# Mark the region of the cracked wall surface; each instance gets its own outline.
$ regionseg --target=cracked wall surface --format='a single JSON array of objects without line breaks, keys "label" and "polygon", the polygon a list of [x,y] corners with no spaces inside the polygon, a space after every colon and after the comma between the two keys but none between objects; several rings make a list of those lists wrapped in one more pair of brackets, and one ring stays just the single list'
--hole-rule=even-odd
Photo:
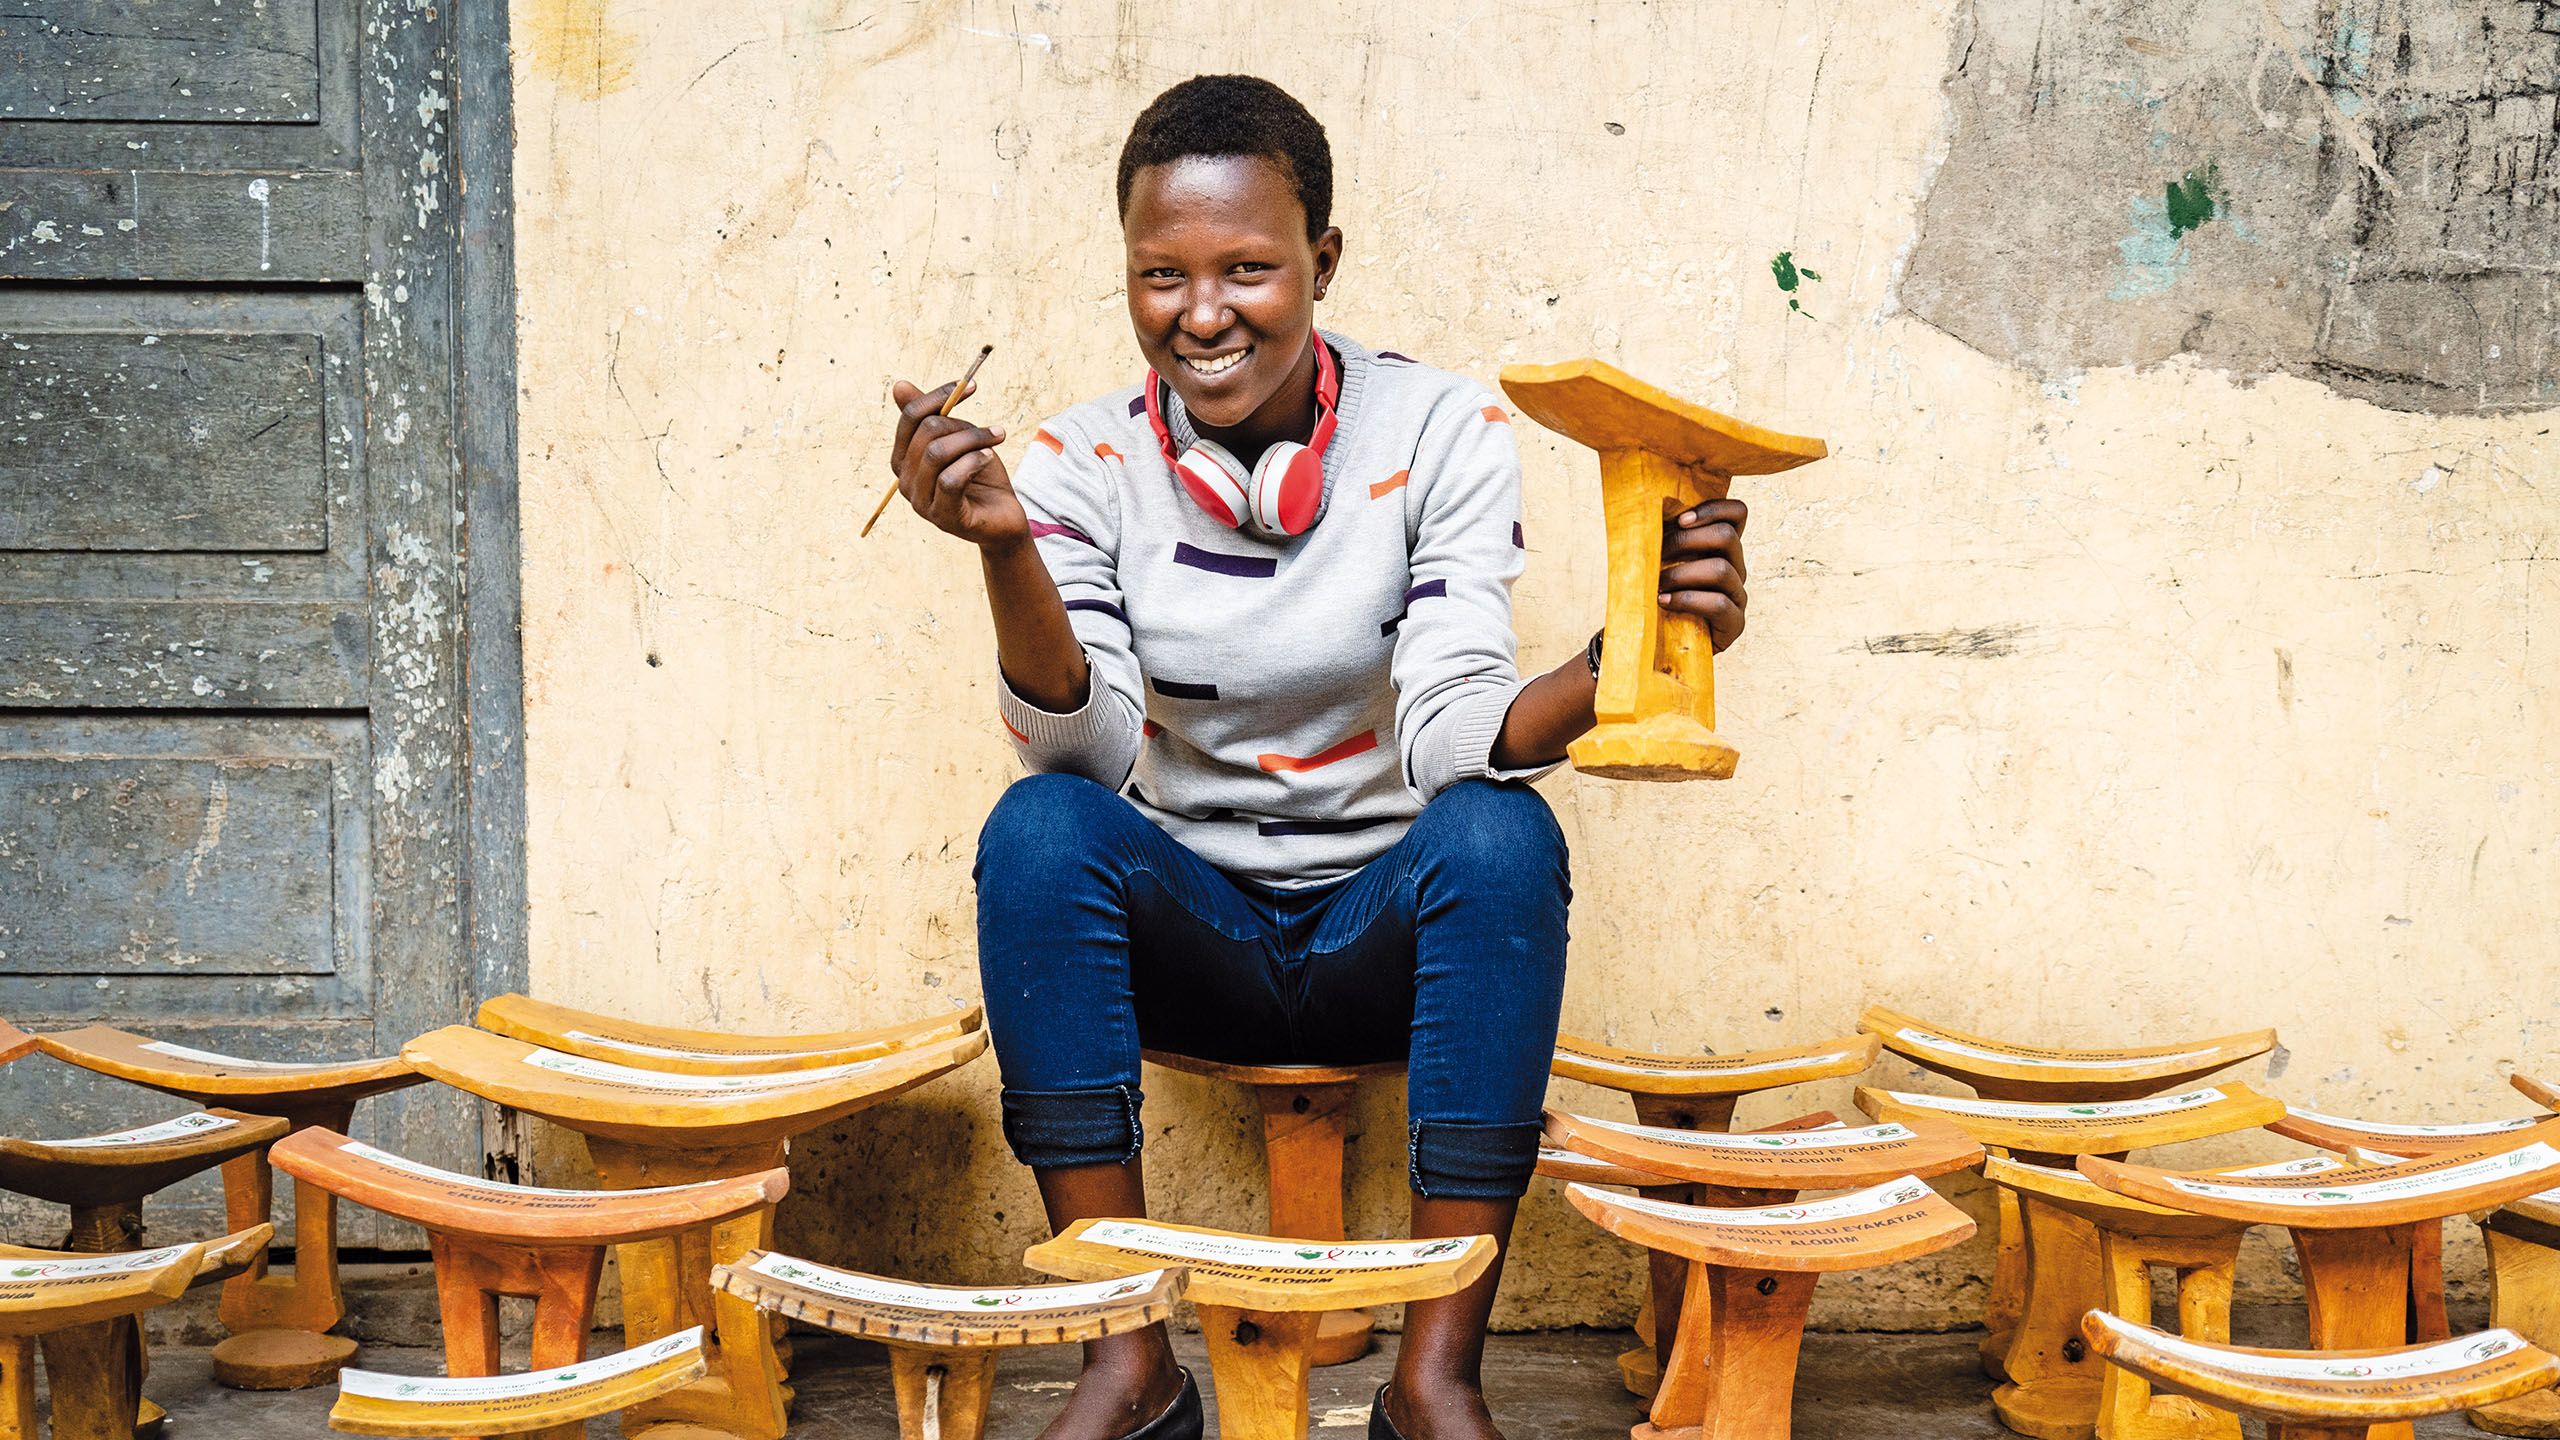
[{"label": "cracked wall surface", "polygon": [[[977,998],[970,863],[980,821],[1016,771],[994,712],[992,646],[974,557],[901,512],[853,538],[885,483],[891,377],[946,378],[992,340],[974,412],[1027,437],[1041,417],[1135,377],[1111,190],[1126,123],[1163,86],[1197,71],[1255,68],[1302,95],[1331,130],[1348,254],[1324,322],[1489,382],[1501,365],[1597,355],[1721,411],[1829,440],[1830,460],[1735,486],[1750,505],[1750,632],[1717,666],[1720,730],[1743,758],[1721,785],[1620,785],[1561,772],[1543,782],[1575,851],[1569,1029],[1625,1046],[1732,1050],[1826,1039],[1871,1001],[2032,1041],[2130,1044],[2278,1026],[2288,1051],[2235,1073],[2309,1109],[2414,1122],[2521,1114],[2504,1069],[2560,1070],[2550,913],[2560,795],[2554,411],[2374,403],[2333,381],[2173,354],[2194,319],[2163,319],[2142,352],[2033,365],[1908,304],[1951,232],[1940,209],[1965,170],[1964,37],[1996,31],[1960,1],[1197,6],[1164,0],[848,5],[829,0],[515,0],[532,988],[544,997],[669,1023],[768,1032],[876,1024]],[[797,1141],[780,1242],[819,1259],[948,1282],[1010,1276],[1042,1228],[1034,1189],[998,1138],[992,1061]],[[2266,195],[2268,128],[2245,106],[2084,197],[2094,277],[2013,256],[2016,324],[2097,303],[2140,197],[2188,219],[2186,271],[2120,313],[2176,304],[2234,257],[2314,242],[2235,233]],[[1528,568],[1514,595],[1525,660],[1542,669],[1576,656],[1601,615],[1605,558],[1593,457],[1523,422]],[[1166,1219],[1247,1228],[1262,1224],[1258,1112],[1229,1086],[1150,1072],[1147,1164]],[[1530,1194],[1498,1324],[1625,1323],[1642,1267],[1540,1182]],[[1978,1315],[1989,1251],[1982,1241],[1923,1263],[1824,1281],[1821,1323],[1929,1327]],[[1350,1163],[1354,1231],[1397,1234],[1405,1208],[1401,1093],[1374,1084],[1358,1106]],[[2209,333],[2309,333],[2271,279],[2257,302],[2222,304]],[[1851,1105],[1838,1081],[1746,1101],[1746,1122]],[[2162,1151],[2169,1163],[2275,1158],[2295,1148],[2264,1136]],[[2242,1279],[2250,1298],[2287,1294],[2281,1242],[2258,1239]],[[2252,60],[2254,10],[2177,8]],[[1558,1082],[1556,1103],[1624,1118],[1624,1099]],[[2121,146],[2151,156],[2151,113],[2124,101]],[[1888,1061],[1869,1081],[1944,1092],[1946,1083]],[[2477,1245],[2458,1222],[2453,1273],[2477,1291]],[[2261,90],[2273,114],[2291,62],[2274,55]],[[541,1158],[573,1182],[573,1141]]]},{"label": "cracked wall surface", "polygon": [[2049,377],[2086,367],[2149,363],[2182,353],[2247,376],[2283,370],[2390,407],[2447,415],[2547,408],[2560,396],[2560,0],[1968,0],[1953,31],[1947,87],[1954,123],[1900,298],[1914,313],[1983,351]]}]

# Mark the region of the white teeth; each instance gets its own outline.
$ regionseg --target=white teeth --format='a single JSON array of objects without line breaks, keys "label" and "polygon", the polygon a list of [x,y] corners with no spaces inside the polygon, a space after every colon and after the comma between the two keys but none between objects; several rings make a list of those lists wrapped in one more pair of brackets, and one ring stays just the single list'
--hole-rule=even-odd
[{"label": "white teeth", "polygon": [[1249,352],[1249,348],[1223,356],[1205,360],[1184,357],[1184,363],[1196,373],[1209,376],[1222,373],[1242,361]]}]

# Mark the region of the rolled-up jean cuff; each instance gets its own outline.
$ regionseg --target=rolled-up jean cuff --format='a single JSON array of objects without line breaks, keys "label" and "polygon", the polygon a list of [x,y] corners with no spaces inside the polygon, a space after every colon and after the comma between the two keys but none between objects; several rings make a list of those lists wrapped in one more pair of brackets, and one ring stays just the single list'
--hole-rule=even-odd
[{"label": "rolled-up jean cuff", "polygon": [[1413,1190],[1428,1198],[1505,1199],[1523,1196],[1535,1168],[1542,1132],[1539,1122],[1488,1124],[1416,1120],[1410,1126],[1410,1183]]},{"label": "rolled-up jean cuff", "polygon": [[1076,1091],[1029,1091],[1006,1088],[1001,1096],[1003,1134],[1019,1162],[1036,1169],[1125,1162],[1139,1154],[1142,1137],[1140,1116],[1143,1095],[1137,1086],[1123,1085]]}]

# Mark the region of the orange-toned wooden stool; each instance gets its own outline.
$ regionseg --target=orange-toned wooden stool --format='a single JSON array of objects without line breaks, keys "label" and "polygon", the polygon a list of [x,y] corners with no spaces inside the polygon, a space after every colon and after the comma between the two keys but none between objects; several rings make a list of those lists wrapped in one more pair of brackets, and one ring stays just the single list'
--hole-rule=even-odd
[{"label": "orange-toned wooden stool", "polygon": [[1578,1210],[1618,1237],[1687,1259],[1691,1266],[1673,1353],[1646,1422],[1631,1429],[1632,1440],[1784,1440],[1789,1434],[1798,1356],[1812,1293],[1821,1273],[1878,1267],[1949,1248],[1974,1234],[1974,1223],[1917,1177],[1905,1177],[1812,1203],[1736,1208],[1680,1205],[1571,1185],[1565,1193]]},{"label": "orange-toned wooden stool", "polygon": [[1532,421],[1598,451],[1608,549],[1608,590],[1602,666],[1595,706],[1600,723],[1567,750],[1577,771],[1604,778],[1660,781],[1731,777],[1738,753],[1715,734],[1713,647],[1703,619],[1667,612],[1656,602],[1664,520],[1692,506],[1727,496],[1733,476],[1779,473],[1826,457],[1822,440],[1763,429],[1681,399],[1595,358],[1557,364],[1506,366],[1499,377],[1506,393]]},{"label": "orange-toned wooden stool", "polygon": [[2084,1333],[2098,1354],[2113,1365],[2138,1373],[2150,1387],[2266,1418],[2271,1440],[2365,1440],[2410,1431],[2409,1420],[2481,1406],[2549,1387],[2560,1378],[2560,1360],[2502,1329],[2451,1340],[2397,1348],[2348,1351],[2279,1351],[2200,1343],[2095,1310],[2084,1319]]},{"label": "orange-toned wooden stool", "polygon": [[[1142,1058],[1163,1068],[1242,1085],[1253,1095],[1263,1119],[1269,1202],[1268,1231],[1283,1237],[1331,1242],[1344,1241],[1344,1164],[1350,1114],[1360,1081],[1403,1073],[1404,1065],[1393,1062],[1345,1066],[1243,1065],[1210,1061],[1151,1049]],[[1321,1315],[1311,1361],[1318,1367],[1344,1364],[1365,1354],[1372,1344],[1374,1320],[1366,1310],[1348,1309]]]},{"label": "orange-toned wooden stool", "polygon": [[[421,1083],[425,1079],[396,1056],[348,1062],[284,1063],[234,1057],[154,1040],[110,1027],[96,1026],[38,1036],[45,1053],[75,1065],[211,1106],[284,1118],[290,1131],[313,1127],[348,1130],[357,1104],[366,1097]],[[296,1189],[293,1274],[288,1278],[271,1274],[265,1253],[221,1293],[220,1316],[230,1335],[213,1348],[213,1377],[226,1386],[253,1389],[297,1389],[324,1383],[357,1351],[354,1340],[328,1333],[346,1313],[339,1282],[334,1198],[325,1192]],[[263,1150],[239,1156],[222,1166],[227,1223],[235,1232],[272,1220],[273,1177]]]},{"label": "orange-toned wooden stool", "polygon": [[[427,1230],[433,1259],[449,1378],[476,1378],[500,1375],[499,1301],[504,1295],[531,1298],[534,1304],[529,1369],[542,1372],[582,1362],[606,1247],[709,1234],[721,1224],[768,1211],[788,1190],[788,1172],[782,1168],[688,1184],[636,1190],[562,1190],[512,1185],[434,1168],[328,1130],[307,1129],[274,1147],[271,1162],[301,1182]],[[545,1440],[582,1440],[583,1425],[566,1419]]]},{"label": "orange-toned wooden stool", "polygon": [[0,1436],[28,1440],[37,1436],[33,1360],[40,1343],[50,1379],[54,1440],[134,1440],[146,1366],[137,1315],[178,1297],[194,1285],[235,1275],[264,1250],[273,1229],[264,1225],[208,1244],[187,1244],[106,1255],[0,1246]]},{"label": "orange-toned wooden stool", "polygon": [[[2551,1189],[2508,1204],[2481,1222],[2491,1262],[2492,1323],[2518,1332],[2529,1342],[2547,1349],[2560,1345],[2560,1189]],[[2471,1412],[2471,1424],[2490,1433],[2550,1440],[2560,1436],[2560,1392],[2546,1391],[2482,1405]]]},{"label": "orange-toned wooden stool", "polygon": [[329,1416],[330,1428],[343,1432],[403,1437],[468,1437],[527,1434],[585,1436],[587,1420],[636,1406],[699,1380],[706,1371],[702,1327],[695,1327],[616,1354],[512,1376],[424,1377],[355,1370],[342,1372],[339,1396]]},{"label": "orange-toned wooden stool", "polygon": [[[2173,1172],[2090,1156],[2080,1158],[2079,1169],[2105,1188],[2159,1205],[2251,1223],[2283,1225],[2291,1234],[2306,1290],[2311,1346],[2319,1350],[2383,1350],[2401,1343],[2406,1331],[2409,1263],[2417,1231],[2448,1216],[2502,1206],[2560,1182],[2560,1118],[2501,1139],[2499,1147],[2467,1150],[2385,1167],[2358,1167],[2315,1177],[2205,1175]],[[2376,1426],[2382,1440],[2408,1440],[2404,1424]]]},{"label": "orange-toned wooden stool", "polygon": [[771,1312],[839,1333],[881,1341],[889,1351],[902,1440],[981,1440],[1000,1349],[1032,1345],[1081,1342],[1132,1331],[1170,1319],[1184,1286],[1184,1271],[1169,1268],[1090,1283],[972,1288],[905,1282],[760,1251],[714,1270],[714,1286]]},{"label": "orange-toned wooden stool", "polygon": [[[1910,1062],[1967,1085],[1984,1099],[2062,1103],[2138,1099],[2187,1085],[2273,1049],[2276,1032],[2267,1029],[2175,1044],[2120,1048],[2072,1048],[2023,1045],[1935,1025],[1881,1005],[1862,1013],[1858,1026]],[[2014,1193],[1998,1189],[1995,1266],[1985,1312],[1985,1335],[1980,1348],[1985,1371],[1995,1379],[2008,1379],[2002,1367],[2024,1305],[2027,1284],[2024,1223]]]},{"label": "orange-toned wooden stool", "polygon": [[[982,1030],[842,1065],[759,1074],[685,1075],[591,1059],[458,1025],[413,1040],[403,1054],[423,1072],[484,1099],[553,1121],[582,1135],[604,1186],[626,1191],[756,1174],[783,1165],[788,1140],[919,1086],[975,1058],[987,1045]],[[638,1405],[623,1420],[632,1440],[777,1440],[786,1427],[789,1394],[774,1325],[748,1301],[712,1292],[711,1269],[772,1244],[772,1209],[768,1204],[707,1229],[617,1247],[627,1342],[635,1348],[697,1324],[708,1327],[706,1378]]]},{"label": "orange-toned wooden stool", "polygon": [[2560,1111],[2560,1086],[2555,1086],[2519,1072],[2509,1074],[2511,1085],[2533,1102],[2540,1105],[2547,1111]]},{"label": "orange-toned wooden stool", "polygon": [[[2102,1393],[2102,1368],[2090,1361],[2077,1330],[2079,1314],[2104,1302],[2105,1286],[2098,1230],[2085,1219],[2006,1186],[1998,1193],[2017,1199],[2025,1276],[2023,1300],[1999,1369],[2006,1379],[1994,1390],[1994,1410],[2005,1427],[2044,1440],[2089,1440],[2095,1433]],[[2241,1084],[2206,1087],[2145,1099],[2066,1104],[1965,1099],[1861,1087],[1855,1095],[1859,1108],[1880,1119],[1935,1119],[1956,1124],[1980,1144],[2027,1163],[2063,1169],[2079,1154],[2112,1154],[2253,1128],[2280,1116],[2282,1104]]]},{"label": "orange-toned wooden stool", "polygon": [[[1735,1109],[1744,1097],[1764,1090],[1860,1073],[1872,1063],[1879,1045],[1873,1037],[1861,1035],[1813,1044],[1723,1055],[1685,1055],[1628,1050],[1568,1034],[1558,1037],[1551,1074],[1628,1094],[1640,1125],[1685,1130],[1730,1131]],[[1668,1343],[1668,1331],[1658,1332],[1655,1320],[1663,1295],[1681,1284],[1686,1265],[1675,1257],[1656,1257],[1634,1328],[1641,1343],[1618,1357],[1623,1381],[1631,1392],[1649,1399],[1659,1382],[1659,1349]],[[1640,1192],[1677,1202],[1698,1199],[1679,1188],[1650,1187]],[[1562,1179],[1580,1179],[1559,1169],[1548,1172]],[[1777,1129],[1812,1128],[1794,1121]]]},{"label": "orange-toned wooden stool", "polygon": [[1305,1440],[1309,1426],[1308,1378],[1319,1317],[1329,1311],[1441,1297],[1463,1289],[1483,1274],[1497,1253],[1494,1237],[1482,1235],[1395,1242],[1356,1242],[1332,1245],[1135,1220],[1088,1219],[1027,1251],[1024,1262],[1037,1271],[1076,1280],[1117,1280],[1155,1267],[1180,1266],[1187,1272],[1187,1292],[1197,1308],[1212,1370],[1218,1433],[1227,1440]]},{"label": "orange-toned wooden stool", "polygon": [[858,1061],[957,1037],[983,1028],[983,1010],[975,1005],[941,1015],[860,1030],[780,1035],[748,1035],[658,1026],[546,1002],[520,994],[504,994],[480,1005],[473,1022],[479,1028],[569,1054],[677,1073],[710,1074],[756,1074],[825,1067]]}]

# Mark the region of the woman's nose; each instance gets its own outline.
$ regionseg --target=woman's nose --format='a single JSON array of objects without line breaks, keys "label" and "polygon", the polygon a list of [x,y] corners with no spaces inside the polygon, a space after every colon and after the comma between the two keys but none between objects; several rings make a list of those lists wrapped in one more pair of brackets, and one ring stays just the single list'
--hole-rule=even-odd
[{"label": "woman's nose", "polygon": [[1232,324],[1232,310],[1217,287],[1203,285],[1194,288],[1186,298],[1181,323],[1184,330],[1196,338],[1204,340],[1214,339]]}]

